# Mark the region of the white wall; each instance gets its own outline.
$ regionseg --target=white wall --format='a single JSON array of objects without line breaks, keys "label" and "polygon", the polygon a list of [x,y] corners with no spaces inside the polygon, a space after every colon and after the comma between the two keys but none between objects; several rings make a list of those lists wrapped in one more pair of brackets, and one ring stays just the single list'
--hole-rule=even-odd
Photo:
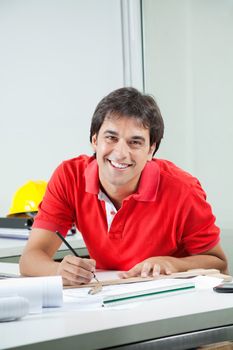
[{"label": "white wall", "polygon": [[90,120],[96,105],[104,95],[124,85],[123,74],[123,63],[121,17],[121,5],[120,0],[84,0],[0,0],[0,7],[0,157],[1,161],[0,184],[0,216],[5,216],[9,209],[11,198],[16,189],[29,180],[43,179],[48,180],[53,170],[61,161],[82,153],[92,153],[89,144],[89,130]]},{"label": "white wall", "polygon": [[145,61],[145,73],[146,91],[152,93],[156,98],[160,107],[165,120],[165,135],[158,157],[170,159],[199,178],[208,195],[208,199],[211,204],[216,215],[218,224],[225,229],[233,229],[233,207],[232,203],[233,193],[233,159],[232,155],[233,147],[233,1],[223,0],[143,0],[144,37]]}]

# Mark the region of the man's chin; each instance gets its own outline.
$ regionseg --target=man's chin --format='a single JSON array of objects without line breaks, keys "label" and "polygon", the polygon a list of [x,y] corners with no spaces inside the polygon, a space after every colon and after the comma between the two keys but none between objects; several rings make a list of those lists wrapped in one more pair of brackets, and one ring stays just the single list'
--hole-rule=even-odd
[{"label": "man's chin", "polygon": [[117,187],[120,187],[118,188],[125,186],[127,183],[127,181],[123,181],[115,180],[111,179],[111,181],[108,181],[109,185]]},{"label": "man's chin", "polygon": [[127,184],[129,181],[129,179],[123,178],[125,179],[116,178],[112,176],[109,176],[107,180],[107,183],[112,186],[119,187],[121,187],[127,185]]}]

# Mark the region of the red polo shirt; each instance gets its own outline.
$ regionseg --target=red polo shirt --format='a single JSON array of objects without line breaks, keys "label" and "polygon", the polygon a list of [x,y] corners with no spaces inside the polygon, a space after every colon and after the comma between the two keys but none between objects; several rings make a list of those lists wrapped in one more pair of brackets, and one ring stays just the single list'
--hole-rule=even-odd
[{"label": "red polo shirt", "polygon": [[107,207],[104,197],[99,195],[99,187],[98,166],[96,161],[93,157],[81,156],[62,163],[55,171],[49,182],[46,193],[35,220],[33,227],[41,228],[53,231],[59,230],[64,236],[74,221],[82,235],[91,257],[96,260],[96,268],[122,270],[127,270],[147,258],[155,256],[166,256],[183,257],[188,255],[202,253],[214,247],[219,241],[219,228],[215,226],[215,219],[210,206],[206,201],[206,196],[198,180],[168,161],[155,159],[147,163],[142,173],[137,192],[131,195],[124,200],[121,207],[116,213],[110,225],[107,219],[106,211]]}]

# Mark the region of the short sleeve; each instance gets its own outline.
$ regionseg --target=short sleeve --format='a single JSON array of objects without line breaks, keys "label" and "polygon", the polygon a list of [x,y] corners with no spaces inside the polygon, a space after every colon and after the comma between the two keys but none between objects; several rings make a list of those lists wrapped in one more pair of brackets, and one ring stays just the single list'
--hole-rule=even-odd
[{"label": "short sleeve", "polygon": [[42,202],[40,204],[38,213],[35,218],[33,228],[40,228],[49,230],[54,231],[58,230],[61,234],[66,235],[68,230],[70,229],[74,220],[74,210],[72,204],[72,198],[70,194],[69,174],[67,172],[64,166],[63,162],[54,172],[47,186],[46,192]]},{"label": "short sleeve", "polygon": [[192,255],[204,252],[211,249],[219,242],[220,238],[220,229],[216,226],[215,221],[215,217],[212,212],[212,209],[210,205],[206,200],[206,195],[204,191],[199,183],[195,184],[197,185],[191,187],[189,192],[185,199],[183,204],[183,208],[181,212],[181,225],[180,227],[181,237],[180,237],[182,246],[184,247],[185,251]]}]

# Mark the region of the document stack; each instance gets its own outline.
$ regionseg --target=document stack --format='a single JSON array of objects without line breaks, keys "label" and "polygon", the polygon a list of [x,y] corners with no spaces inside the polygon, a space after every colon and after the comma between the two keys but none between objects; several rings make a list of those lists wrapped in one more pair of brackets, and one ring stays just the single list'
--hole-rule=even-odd
[{"label": "document stack", "polygon": [[[8,217],[1,217],[0,220],[0,238],[23,239],[28,239],[30,234],[34,219],[33,218],[33,217],[29,218],[17,217],[19,218],[14,217],[10,218]],[[76,229],[75,225],[73,225],[67,234],[68,236],[76,233]]]},{"label": "document stack", "polygon": [[9,238],[28,239],[29,235],[31,231],[31,227],[33,223],[33,218],[7,218],[3,217],[5,218],[0,218],[0,237]]}]

